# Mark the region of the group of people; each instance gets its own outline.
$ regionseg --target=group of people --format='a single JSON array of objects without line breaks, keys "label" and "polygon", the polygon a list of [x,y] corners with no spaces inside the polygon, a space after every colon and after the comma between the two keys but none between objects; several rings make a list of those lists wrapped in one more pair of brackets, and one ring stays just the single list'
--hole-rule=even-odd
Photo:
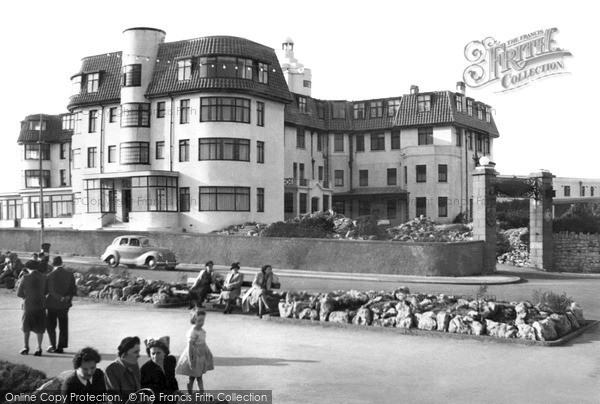
[{"label": "group of people", "polygon": [[[12,271],[16,280],[17,296],[23,299],[22,329],[24,336],[24,348],[19,352],[23,355],[30,353],[29,342],[31,332],[37,335],[37,349],[33,356],[42,356],[42,345],[44,333],[47,332],[50,342],[46,352],[63,353],[64,349],[68,347],[68,312],[72,304],[72,298],[78,294],[73,273],[63,268],[63,262],[60,256],[54,257],[50,266],[47,254],[40,259],[39,254],[33,254],[32,259],[26,262],[24,266],[20,269],[18,275],[15,271],[21,261],[13,253],[8,255],[10,262],[5,264],[5,271]],[[58,341],[56,331],[57,325],[59,330]]]},{"label": "group of people", "polygon": [[104,372],[96,367],[101,360],[101,356],[96,349],[89,347],[84,348],[75,354],[73,361],[74,373],[65,379],[61,387],[61,393],[68,398],[73,397],[72,393],[83,395],[87,393],[96,395],[104,393],[119,395],[122,402],[127,402],[131,394],[147,388],[156,396],[155,403],[177,402],[179,389],[176,374],[188,376],[187,391],[191,393],[196,383],[199,392],[204,392],[202,376],[207,372],[214,369],[213,356],[206,343],[206,333],[203,328],[206,312],[199,308],[191,311],[190,321],[192,326],[186,335],[187,345],[178,360],[169,352],[170,338],[146,339],[144,343],[149,360],[140,367],[137,360],[140,358],[141,342],[138,336],[127,337],[122,340],[117,349],[117,358],[107,366]]},{"label": "group of people", "polygon": [[[190,308],[197,307],[202,307],[203,302],[210,293],[220,292],[220,300],[225,302],[224,314],[230,314],[235,306],[236,301],[241,295],[241,290],[244,280],[244,276],[240,271],[240,262],[235,262],[231,264],[230,271],[221,285],[217,282],[215,274],[213,270],[213,261],[206,261],[204,270],[201,270],[190,290]],[[272,290],[273,286],[277,281],[277,279],[273,272],[271,265],[264,265],[259,272],[255,275],[251,286],[242,297],[242,309],[247,312],[252,307],[257,307],[257,314],[259,317],[274,310],[276,305],[279,300],[279,295]]]}]

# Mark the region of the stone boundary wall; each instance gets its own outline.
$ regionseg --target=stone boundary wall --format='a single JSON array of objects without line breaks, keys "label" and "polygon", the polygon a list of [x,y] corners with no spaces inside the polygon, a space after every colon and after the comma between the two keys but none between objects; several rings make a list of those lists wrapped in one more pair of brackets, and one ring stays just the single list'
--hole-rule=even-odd
[{"label": "stone boundary wall", "polygon": [[588,234],[569,232],[562,232],[558,233],[554,233],[554,245],[553,249],[554,259],[554,271],[580,273],[600,273],[600,234]]},{"label": "stone boundary wall", "polygon": [[[177,253],[180,262],[198,264],[210,259],[219,265],[226,265],[239,260],[242,266],[259,267],[268,263],[275,268],[307,270],[327,272],[367,273],[430,276],[468,276],[484,274],[483,263],[484,241],[474,241],[451,243],[438,243],[315,239],[232,236],[210,234],[104,231],[82,231],[67,229],[44,230],[44,241],[51,244],[50,253],[56,255],[100,256],[115,237],[127,234],[144,234],[155,238],[161,246],[168,247]],[[40,231],[32,229],[0,229],[0,250],[38,251],[40,247]]]}]

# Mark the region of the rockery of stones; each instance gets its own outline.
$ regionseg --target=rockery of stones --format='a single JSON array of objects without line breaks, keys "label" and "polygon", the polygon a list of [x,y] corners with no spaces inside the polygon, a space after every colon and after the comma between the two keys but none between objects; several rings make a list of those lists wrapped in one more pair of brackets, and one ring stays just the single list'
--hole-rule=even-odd
[{"label": "rockery of stones", "polygon": [[342,291],[323,294],[296,293],[289,292],[284,301],[279,302],[279,313],[281,317],[308,320],[382,327],[413,328],[423,330],[476,335],[485,335],[501,338],[514,338],[538,341],[552,341],[561,338],[586,324],[581,307],[574,301],[564,314],[541,310],[529,302],[504,302],[482,299],[471,299],[441,294],[411,294],[408,288],[403,287],[391,292],[372,292]]}]

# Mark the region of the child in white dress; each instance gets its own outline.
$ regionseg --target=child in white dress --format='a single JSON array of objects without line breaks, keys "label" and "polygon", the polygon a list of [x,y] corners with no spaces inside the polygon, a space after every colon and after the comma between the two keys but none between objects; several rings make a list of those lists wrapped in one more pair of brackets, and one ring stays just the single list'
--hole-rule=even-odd
[{"label": "child in white dress", "polygon": [[206,333],[202,328],[205,322],[206,312],[201,309],[196,309],[191,311],[192,315],[190,321],[193,325],[187,333],[186,336],[188,344],[186,348],[180,357],[175,370],[175,374],[185,375],[189,377],[189,381],[187,385],[188,391],[191,394],[194,384],[194,380],[196,380],[200,392],[204,391],[202,376],[208,371],[214,369],[213,356],[210,350],[206,344]]}]

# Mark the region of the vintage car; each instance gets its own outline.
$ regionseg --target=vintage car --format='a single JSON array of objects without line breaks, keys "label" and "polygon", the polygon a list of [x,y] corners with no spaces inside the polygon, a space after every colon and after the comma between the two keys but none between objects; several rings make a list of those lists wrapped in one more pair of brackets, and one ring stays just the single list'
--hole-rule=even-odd
[{"label": "vintage car", "polygon": [[125,235],[116,238],[106,249],[100,258],[104,261],[112,268],[114,268],[121,264],[131,268],[144,266],[152,270],[161,267],[171,270],[175,268],[178,263],[176,254],[171,251],[167,248],[159,247],[155,240],[147,236],[131,235]]}]

